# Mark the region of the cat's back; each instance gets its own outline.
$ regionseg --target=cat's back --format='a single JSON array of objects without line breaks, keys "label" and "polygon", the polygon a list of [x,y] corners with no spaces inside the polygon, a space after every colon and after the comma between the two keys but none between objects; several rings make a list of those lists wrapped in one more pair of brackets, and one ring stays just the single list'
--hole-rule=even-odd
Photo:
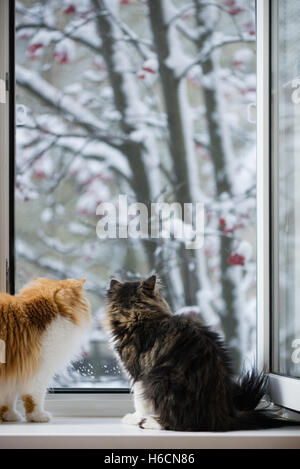
[{"label": "cat's back", "polygon": [[13,336],[15,339],[20,334],[24,325],[28,320],[26,308],[24,304],[17,296],[11,295],[7,293],[0,293],[0,339],[7,341],[9,336]]},{"label": "cat's back", "polygon": [[11,295],[7,293],[0,293],[0,336],[2,331],[2,335],[9,330],[15,331],[14,336],[17,332],[22,333],[30,328],[42,330],[57,316],[57,309],[52,300],[41,294],[30,295],[25,297],[18,295]]},{"label": "cat's back", "polygon": [[170,316],[166,319],[165,327],[161,328],[164,337],[163,341],[166,345],[166,349],[173,362],[180,363],[178,362],[192,363],[194,358],[197,362],[203,356],[211,363],[223,361],[225,364],[229,363],[228,353],[220,336],[215,332],[211,330],[208,326],[204,325],[198,317],[192,317],[181,314]]},{"label": "cat's back", "polygon": [[9,293],[0,293],[0,321],[8,318],[9,316],[10,318],[10,313],[12,312],[16,314],[20,313],[22,310],[22,305],[21,305],[19,300],[16,296],[8,294]]},{"label": "cat's back", "polygon": [[16,297],[7,293],[0,293],[0,309],[5,308],[5,306],[9,306],[15,303],[16,301]]},{"label": "cat's back", "polygon": [[32,294],[24,295],[12,295],[5,293],[0,293],[0,339],[4,341],[6,345],[6,360],[5,365],[0,372],[0,380],[13,379],[20,382],[33,374],[37,368],[43,343],[43,334],[47,328],[57,315],[57,310],[52,300],[40,292],[33,292]]},{"label": "cat's back", "polygon": [[196,315],[195,317],[183,314],[177,314],[168,317],[168,329],[175,334],[179,336],[186,336],[192,339],[214,340],[218,338],[218,335],[209,328],[208,326],[204,325],[200,318]]}]

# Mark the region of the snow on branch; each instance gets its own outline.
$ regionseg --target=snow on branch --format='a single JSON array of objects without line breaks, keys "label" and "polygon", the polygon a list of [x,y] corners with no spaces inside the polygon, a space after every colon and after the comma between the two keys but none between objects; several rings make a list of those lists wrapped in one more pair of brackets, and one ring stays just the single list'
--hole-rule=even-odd
[{"label": "snow on branch", "polygon": [[[75,278],[82,278],[82,270],[78,268],[69,269],[63,262],[57,259],[49,258],[46,256],[42,257],[31,248],[33,247],[22,240],[20,238],[16,243],[16,251],[18,256],[21,257],[27,261],[36,265],[41,268],[46,270],[50,274],[54,276],[58,279]],[[95,282],[89,277],[86,283],[86,289],[92,292],[101,298],[105,297],[105,290],[106,286],[99,281]]]},{"label": "snow on branch", "polygon": [[19,65],[16,65],[16,77],[17,83],[37,95],[50,105],[62,111],[72,122],[75,121],[80,124],[94,130],[106,130],[105,126],[100,124],[97,118],[85,108],[80,105],[70,97],[66,95],[41,77],[37,72],[29,70]]},{"label": "snow on branch", "polygon": [[128,181],[131,179],[132,173],[127,161],[122,152],[112,148],[108,145],[102,142],[99,142],[91,139],[82,147],[84,140],[83,138],[62,138],[58,141],[57,145],[75,153],[76,154],[79,150],[81,158],[92,159],[99,161],[104,161],[106,164],[108,169],[111,169]]},{"label": "snow on branch", "polygon": [[[73,123],[79,124],[85,128],[90,132],[89,137],[96,138],[115,148],[121,148],[123,145],[132,141],[129,137],[121,134],[110,134],[108,127],[100,122],[92,113],[69,96],[65,95],[64,93],[42,78],[37,72],[29,70],[17,64],[16,69],[16,77],[17,83],[35,94],[49,105],[61,111],[66,119]],[[51,133],[56,137],[68,137],[64,134],[58,135],[55,131]],[[44,130],[40,127],[38,130],[51,134],[49,129]],[[32,131],[36,128],[32,126]],[[81,137],[80,133],[78,136]]]},{"label": "snow on branch", "polygon": [[255,43],[255,38],[249,35],[243,35],[241,38],[240,36],[234,37],[226,37],[220,41],[210,44],[209,47],[204,47],[204,50],[193,59],[185,68],[178,77],[179,81],[180,80],[185,77],[188,72],[196,65],[200,63],[205,62],[211,55],[214,51],[220,48],[230,44],[245,43]]},{"label": "snow on branch", "polygon": [[179,19],[185,14],[189,11],[195,9],[195,6],[192,2],[185,5],[176,12],[166,24],[167,27],[169,27],[175,22]]},{"label": "snow on branch", "polygon": [[67,27],[66,30],[61,30],[55,27],[42,22],[32,22],[30,23],[21,23],[16,26],[16,32],[18,32],[27,29],[36,29],[39,31],[45,31],[52,32],[57,34],[56,38],[56,42],[60,41],[67,37],[71,37],[71,39],[92,50],[97,54],[101,53],[101,42],[96,35],[87,35],[85,31],[75,30],[69,30]]},{"label": "snow on branch", "polygon": [[[45,128],[37,123],[34,125],[22,125],[22,128],[29,130],[36,131],[36,130],[48,136],[52,136],[56,138],[56,140],[60,138],[82,138],[89,139],[91,136],[91,134],[66,131],[59,132],[52,129]],[[114,148],[119,149],[123,145],[127,143],[133,142],[134,140],[122,134],[116,133],[111,133],[107,132],[93,132],[92,135],[93,140],[98,140],[109,145]]]},{"label": "snow on branch", "polygon": [[113,21],[122,32],[124,36],[124,39],[132,43],[135,48],[144,61],[150,58],[153,54],[148,52],[151,47],[152,49],[152,43],[145,40],[141,40],[138,36],[129,26],[119,19],[106,4],[105,8],[108,13]]}]

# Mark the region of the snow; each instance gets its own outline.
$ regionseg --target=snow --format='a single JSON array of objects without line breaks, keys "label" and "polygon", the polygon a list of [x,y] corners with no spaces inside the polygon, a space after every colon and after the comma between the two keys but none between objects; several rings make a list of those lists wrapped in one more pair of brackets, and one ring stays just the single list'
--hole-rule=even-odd
[{"label": "snow", "polygon": [[70,85],[68,85],[64,88],[64,92],[70,94],[77,94],[81,92],[83,88],[81,83],[74,83]]},{"label": "snow", "polygon": [[104,89],[103,87],[100,93],[101,98],[104,99],[112,99],[113,97],[113,93],[111,88],[109,87],[105,87]]},{"label": "snow", "polygon": [[113,54],[114,67],[116,71],[122,74],[122,87],[123,91],[126,96],[126,109],[124,110],[126,115],[126,119],[128,123],[137,121],[141,119],[148,114],[148,110],[141,99],[140,100],[137,94],[137,88],[130,71],[131,66],[127,55],[123,49],[122,45],[114,46],[114,56]]},{"label": "snow", "polygon": [[51,208],[46,208],[42,211],[41,216],[41,221],[44,223],[49,223],[53,218],[53,209]]},{"label": "snow", "polygon": [[165,65],[174,71],[176,76],[180,77],[186,68],[187,68],[191,61],[190,57],[182,50],[182,45],[179,40],[178,34],[174,26],[171,26],[168,31],[168,37],[169,43],[173,45],[170,49],[170,53],[169,57],[165,61]]},{"label": "snow", "polygon": [[250,261],[252,257],[253,253],[253,249],[251,245],[248,241],[244,240],[239,244],[239,245],[237,250],[239,254],[244,256],[246,260],[246,261]]},{"label": "snow", "polygon": [[75,60],[76,56],[76,48],[74,42],[74,41],[69,38],[64,38],[64,39],[60,41],[55,45],[54,52],[54,57],[57,56],[65,54],[68,58],[69,62]]},{"label": "snow", "polygon": [[233,57],[235,62],[236,61],[246,63],[254,59],[254,55],[252,50],[248,48],[241,48],[237,51],[236,51]]},{"label": "snow", "polygon": [[217,22],[219,18],[219,13],[218,9],[213,6],[208,6],[204,8],[203,8],[201,14],[200,12],[200,17],[203,23],[203,27],[204,27],[206,31],[212,31],[215,29]]},{"label": "snow", "polygon": [[175,7],[174,2],[163,0],[162,5],[163,9],[163,13],[165,21],[164,21],[166,25],[171,22],[173,17],[174,17],[178,14],[179,10]]},{"label": "snow", "polygon": [[90,231],[90,229],[79,223],[73,222],[68,225],[68,230],[72,233],[78,235],[88,235]]},{"label": "snow", "polygon": [[99,120],[91,113],[77,104],[71,97],[67,96],[41,77],[37,72],[27,69],[19,65],[16,65],[16,79],[19,84],[27,87],[41,96],[48,102],[54,106],[65,111],[66,113],[71,115],[79,122],[86,125],[89,125],[100,130],[104,130],[103,126],[99,124]]},{"label": "snow", "polygon": [[39,43],[43,45],[43,47],[48,47],[51,42],[60,40],[63,36],[59,31],[53,31],[43,30],[43,29],[39,31],[34,35],[29,43],[29,45],[34,44],[39,44]]},{"label": "snow", "polygon": [[131,177],[131,171],[129,166],[126,160],[121,152],[107,144],[97,141],[93,140],[86,143],[85,139],[79,136],[80,137],[62,137],[57,144],[63,147],[68,148],[74,152],[79,152],[82,157],[90,158],[94,158],[95,160],[104,161],[106,162],[106,166],[112,168],[117,168],[119,172],[123,173],[127,177]]},{"label": "snow", "polygon": [[102,72],[95,70],[90,69],[85,71],[84,71],[83,75],[84,77],[92,82],[98,83],[96,82],[102,82],[106,77],[106,72]]},{"label": "snow", "polygon": [[[49,0],[43,10],[37,1],[23,9],[23,2],[18,1],[17,24],[46,22],[46,28],[21,29],[17,38],[17,67],[17,93],[27,110],[26,126],[17,128],[17,166],[16,189],[17,221],[22,228],[17,230],[17,255],[23,259],[16,269],[19,277],[41,271],[52,276],[87,276],[95,320],[92,337],[93,345],[85,351],[88,357],[56,380],[56,385],[80,387],[125,385],[110,362],[114,359],[106,349],[107,345],[98,312],[104,308],[105,285],[113,273],[126,278],[142,277],[150,271],[157,271],[162,274],[175,311],[199,316],[221,334],[229,319],[237,319],[237,329],[231,332],[231,343],[241,350],[243,357],[250,358],[255,348],[255,126],[247,122],[247,105],[255,101],[256,80],[254,46],[247,42],[256,39],[248,32],[244,32],[246,22],[253,19],[248,10],[232,18],[218,8],[203,4],[203,26],[197,27],[193,9],[183,0],[161,0],[171,53],[166,61],[169,71],[181,80],[177,88],[185,142],[188,171],[188,182],[192,200],[205,203],[205,243],[188,262],[186,274],[197,286],[193,305],[185,299],[181,249],[193,232],[193,226],[177,217],[173,233],[186,228],[186,236],[182,241],[166,239],[149,240],[154,253],[150,263],[147,254],[149,245],[138,242],[119,240],[100,242],[96,237],[96,206],[107,201],[115,202],[120,194],[127,194],[130,201],[140,203],[135,162],[123,143],[128,141],[138,148],[149,186],[149,201],[176,202],[172,155],[169,150],[173,116],[167,115],[157,56],[152,43],[152,32],[146,9],[137,3],[120,8],[119,1],[108,2],[113,26],[113,64],[120,77],[120,83],[116,85],[124,101],[121,109],[117,106],[106,64],[101,54],[103,46],[89,0],[74,0],[76,14],[64,14],[61,10],[73,3],[67,0],[57,8],[58,0]],[[237,253],[245,259],[244,266],[234,265],[225,270],[221,263],[221,244],[224,239],[229,239],[225,259]],[[203,97],[206,92],[212,92],[218,101],[217,109],[206,109]],[[231,281],[235,302],[230,305],[223,289],[223,277]],[[193,43],[194,37],[211,32],[203,50],[199,51]],[[200,62],[207,57],[212,58],[213,71],[204,76]],[[221,155],[211,154],[210,143],[220,137]],[[219,195],[215,184],[224,178],[228,180],[228,190]],[[39,45],[32,50],[39,60],[30,60],[24,47]],[[66,171],[59,188],[45,193],[45,189],[53,186]],[[100,361],[103,376],[95,378],[95,362]],[[211,136],[208,130],[208,116],[216,125],[216,131]],[[58,31],[47,31],[48,26],[62,29]],[[225,219],[225,226],[221,226],[220,218]],[[222,160],[223,168],[215,167]],[[29,37],[21,39],[27,31]]]}]

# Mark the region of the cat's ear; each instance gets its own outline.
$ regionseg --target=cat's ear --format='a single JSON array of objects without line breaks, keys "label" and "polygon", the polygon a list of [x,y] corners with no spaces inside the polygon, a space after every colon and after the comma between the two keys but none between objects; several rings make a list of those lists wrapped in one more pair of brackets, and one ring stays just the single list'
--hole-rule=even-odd
[{"label": "cat's ear", "polygon": [[81,287],[83,287],[84,283],[85,285],[86,279],[87,278],[84,278],[80,279],[76,281],[78,286]]},{"label": "cat's ear", "polygon": [[69,281],[68,282],[71,287],[75,288],[79,288],[83,287],[84,283],[86,282],[86,278],[81,278],[83,279],[69,279]]},{"label": "cat's ear", "polygon": [[153,292],[156,285],[157,278],[156,275],[153,275],[143,281],[142,286],[143,290],[147,293],[151,293]]},{"label": "cat's ear", "polygon": [[110,287],[108,288],[112,289],[119,285],[121,285],[121,282],[117,281],[119,280],[112,278],[114,279],[111,279],[110,283]]}]

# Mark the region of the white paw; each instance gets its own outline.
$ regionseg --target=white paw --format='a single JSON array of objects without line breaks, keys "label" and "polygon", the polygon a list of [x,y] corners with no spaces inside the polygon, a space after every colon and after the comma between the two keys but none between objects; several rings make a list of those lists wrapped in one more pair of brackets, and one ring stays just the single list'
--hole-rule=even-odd
[{"label": "white paw", "polygon": [[27,421],[30,422],[45,423],[50,421],[51,419],[51,414],[48,412],[45,411],[41,412],[34,412],[30,414],[27,414],[26,417]]},{"label": "white paw", "polygon": [[144,417],[139,424],[140,428],[145,429],[160,430],[162,429],[161,425],[157,422],[156,418],[155,418],[151,416],[146,416],[148,417]]},{"label": "white paw", "polygon": [[11,410],[7,410],[3,415],[3,421],[10,422],[21,421],[23,420],[21,414],[20,415],[17,411]]},{"label": "white paw", "polygon": [[139,415],[135,412],[136,413],[130,413],[125,415],[122,419],[122,423],[129,425],[139,425],[139,424],[141,420],[141,416]]}]

